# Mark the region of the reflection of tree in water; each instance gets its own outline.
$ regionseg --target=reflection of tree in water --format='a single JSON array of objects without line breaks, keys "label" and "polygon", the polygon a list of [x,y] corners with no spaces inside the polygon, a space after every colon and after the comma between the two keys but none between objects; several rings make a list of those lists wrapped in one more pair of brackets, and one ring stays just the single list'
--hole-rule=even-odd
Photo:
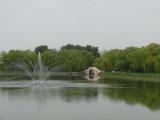
[{"label": "reflection of tree in water", "polygon": [[74,101],[76,102],[84,100],[88,101],[92,100],[96,100],[98,95],[98,91],[97,88],[69,88],[51,89],[36,89],[18,88],[2,88],[0,89],[0,93],[4,98],[5,96],[11,100],[21,100],[25,99],[26,100],[31,99],[36,100],[39,104],[43,105],[42,104],[46,103],[47,100],[50,100],[59,99],[59,97],[67,102],[71,102]]},{"label": "reflection of tree in water", "polygon": [[87,101],[96,100],[98,95],[98,91],[97,88],[63,88],[65,89],[61,89],[61,90],[60,94],[61,92],[61,97],[65,100],[69,102],[76,101],[76,102],[78,101],[85,100]]},{"label": "reflection of tree in water", "polygon": [[120,88],[120,87],[111,88],[107,89],[103,89],[103,94],[110,98],[110,99],[118,101],[124,101],[129,104],[141,104],[145,106],[151,110],[160,110],[160,83],[144,82],[143,82],[125,81],[125,83],[127,83],[129,87]]},{"label": "reflection of tree in water", "polygon": [[36,88],[38,89],[22,88],[0,88],[0,94],[4,97],[6,97],[11,100],[36,100],[39,104],[43,105],[41,104],[46,103],[47,100],[49,99],[53,99],[57,97],[57,91],[56,91],[53,89],[44,89],[38,88],[40,89]]}]

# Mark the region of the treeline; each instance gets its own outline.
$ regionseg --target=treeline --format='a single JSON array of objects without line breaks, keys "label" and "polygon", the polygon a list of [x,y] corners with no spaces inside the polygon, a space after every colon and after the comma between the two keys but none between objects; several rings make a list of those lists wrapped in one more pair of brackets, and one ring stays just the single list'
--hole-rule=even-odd
[{"label": "treeline", "polygon": [[88,67],[93,65],[94,61],[99,55],[98,49],[99,48],[88,45],[86,47],[77,45],[73,45],[69,44],[65,46],[64,46],[58,51],[54,49],[49,49],[48,46],[40,46],[36,47],[34,51],[28,50],[22,51],[24,50],[10,50],[9,52],[5,52],[1,53],[0,61],[0,70],[9,71],[13,71],[22,70],[16,66],[18,65],[16,64],[27,64],[31,66],[31,65],[36,63],[37,61],[38,52],[39,53],[41,53],[42,60],[44,64],[45,65],[52,69],[56,71],[81,71],[87,68]]},{"label": "treeline", "polygon": [[156,73],[160,73],[160,44],[152,43],[144,47],[139,48],[135,47],[129,47],[125,49],[113,49],[109,51],[104,52],[100,57],[96,59],[95,64],[97,67],[106,71],[116,71],[133,72],[139,72]]},{"label": "treeline", "polygon": [[156,73],[160,73],[160,44],[152,43],[144,47],[139,48],[137,47],[128,47],[124,49],[114,49],[107,51],[104,52],[100,55],[98,48],[99,47],[89,46],[91,45],[84,46],[68,44],[69,45],[62,46],[60,50],[58,51],[54,49],[49,49],[48,46],[40,46],[36,47],[34,51],[28,50],[25,51],[21,50],[11,50],[8,52],[4,52],[0,54],[0,70],[8,71],[19,70],[15,65],[15,64],[19,64],[24,63],[31,65],[37,62],[37,56],[40,51],[42,58],[44,64],[50,68],[54,68],[54,70],[61,71],[81,71],[91,66],[95,66],[104,71],[109,71],[109,72],[113,71],[134,72],[139,72]]}]

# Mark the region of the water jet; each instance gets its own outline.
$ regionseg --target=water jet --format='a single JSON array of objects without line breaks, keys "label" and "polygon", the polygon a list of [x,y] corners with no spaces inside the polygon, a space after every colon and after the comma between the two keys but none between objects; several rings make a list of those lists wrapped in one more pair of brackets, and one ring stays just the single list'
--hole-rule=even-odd
[{"label": "water jet", "polygon": [[[31,61],[31,66],[27,64],[25,63],[21,64],[17,64],[17,66],[23,70],[28,76],[30,76],[32,80],[44,81],[49,77],[50,73],[47,66],[44,65],[42,61],[41,54],[42,53],[38,53],[37,63],[33,64]],[[31,71],[30,68],[30,66],[31,67]]]}]

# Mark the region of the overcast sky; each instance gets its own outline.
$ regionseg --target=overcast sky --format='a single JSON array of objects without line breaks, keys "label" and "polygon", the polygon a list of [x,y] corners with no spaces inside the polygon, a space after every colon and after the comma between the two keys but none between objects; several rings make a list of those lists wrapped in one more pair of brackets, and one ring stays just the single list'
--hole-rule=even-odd
[{"label": "overcast sky", "polygon": [[152,42],[160,43],[160,0],[0,0],[0,51],[4,50],[15,49],[32,49],[39,45],[47,45],[51,48],[55,48],[57,49],[64,45],[69,43],[74,44],[86,45],[87,44],[98,46],[100,50],[116,48],[124,48],[128,46],[141,46],[146,45]]}]

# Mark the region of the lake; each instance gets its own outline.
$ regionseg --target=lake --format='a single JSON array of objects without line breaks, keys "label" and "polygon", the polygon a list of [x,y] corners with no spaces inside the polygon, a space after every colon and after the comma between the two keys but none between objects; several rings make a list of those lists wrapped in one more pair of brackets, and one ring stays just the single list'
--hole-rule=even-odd
[{"label": "lake", "polygon": [[48,80],[44,82],[35,82],[26,80],[2,81],[0,83],[0,120],[160,120],[160,83],[156,82],[131,81],[123,80],[113,80],[101,79],[97,82],[94,82],[81,79],[74,80],[70,79],[71,80]]}]

